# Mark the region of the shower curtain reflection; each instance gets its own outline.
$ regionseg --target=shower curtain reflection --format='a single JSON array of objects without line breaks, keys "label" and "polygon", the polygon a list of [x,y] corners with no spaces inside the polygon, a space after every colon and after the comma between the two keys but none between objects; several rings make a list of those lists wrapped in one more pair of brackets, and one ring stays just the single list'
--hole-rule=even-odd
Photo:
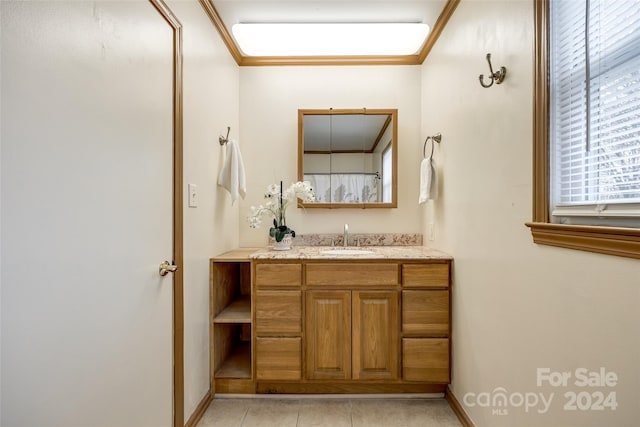
[{"label": "shower curtain reflection", "polygon": [[381,202],[380,177],[378,173],[344,173],[342,174],[304,174],[304,180],[309,181],[316,195],[316,201],[322,203],[372,203]]}]

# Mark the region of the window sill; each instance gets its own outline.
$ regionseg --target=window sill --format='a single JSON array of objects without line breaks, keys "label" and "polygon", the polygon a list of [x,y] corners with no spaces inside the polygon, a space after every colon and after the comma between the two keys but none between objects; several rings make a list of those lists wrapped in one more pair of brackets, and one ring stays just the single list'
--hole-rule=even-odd
[{"label": "window sill", "polygon": [[535,222],[525,223],[530,229],[535,243],[572,249],[640,259],[640,229],[613,227],[605,227],[570,225]]}]

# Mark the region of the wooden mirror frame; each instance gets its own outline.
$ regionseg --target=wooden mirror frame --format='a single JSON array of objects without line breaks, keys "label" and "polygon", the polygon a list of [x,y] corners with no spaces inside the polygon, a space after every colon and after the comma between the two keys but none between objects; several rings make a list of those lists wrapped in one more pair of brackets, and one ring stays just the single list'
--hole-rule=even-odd
[{"label": "wooden mirror frame", "polygon": [[397,130],[398,126],[397,109],[298,109],[298,181],[304,181],[304,117],[308,115],[352,115],[356,114],[367,115],[390,115],[391,119],[391,124],[392,140],[391,144],[392,156],[392,189],[391,202],[359,203],[305,203],[298,199],[298,206],[306,208],[372,208],[397,208],[397,190],[398,192],[397,180],[398,134]]}]

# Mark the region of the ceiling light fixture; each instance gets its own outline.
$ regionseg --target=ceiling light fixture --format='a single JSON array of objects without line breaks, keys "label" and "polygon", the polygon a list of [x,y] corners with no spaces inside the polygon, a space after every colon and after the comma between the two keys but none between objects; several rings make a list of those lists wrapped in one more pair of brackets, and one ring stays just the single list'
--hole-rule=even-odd
[{"label": "ceiling light fixture", "polygon": [[409,55],[417,53],[424,42],[429,31],[429,25],[421,23],[239,23],[232,26],[232,33],[243,53],[249,56],[312,56]]}]

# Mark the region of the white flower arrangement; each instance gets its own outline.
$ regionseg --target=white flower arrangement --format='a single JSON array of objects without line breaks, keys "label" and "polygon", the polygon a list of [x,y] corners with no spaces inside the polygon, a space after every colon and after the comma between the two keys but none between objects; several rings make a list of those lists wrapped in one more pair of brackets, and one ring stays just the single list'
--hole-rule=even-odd
[{"label": "white flower arrangement", "polygon": [[266,201],[264,205],[254,206],[250,206],[250,214],[247,218],[250,228],[259,228],[262,223],[262,216],[270,216],[273,220],[273,227],[270,228],[270,236],[275,238],[276,242],[280,242],[286,234],[290,234],[295,238],[295,231],[289,228],[286,224],[286,209],[292,202],[296,202],[298,198],[305,202],[311,202],[315,200],[315,195],[309,181],[299,181],[292,184],[283,192],[282,180],[279,185],[273,183],[267,187],[267,191],[264,196]]}]

